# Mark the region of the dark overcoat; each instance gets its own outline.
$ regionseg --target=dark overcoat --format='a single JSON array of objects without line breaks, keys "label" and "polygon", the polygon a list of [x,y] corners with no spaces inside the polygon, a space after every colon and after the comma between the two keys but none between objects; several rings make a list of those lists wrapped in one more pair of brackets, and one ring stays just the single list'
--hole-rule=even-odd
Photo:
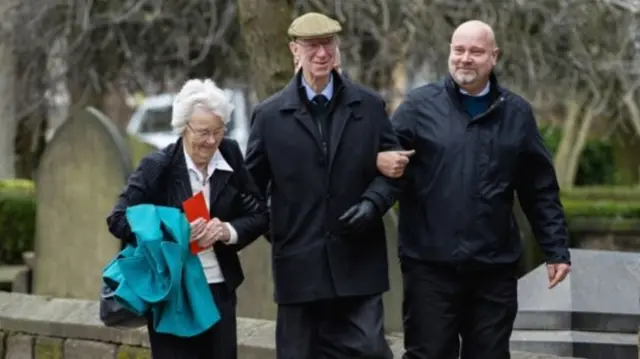
[{"label": "dark overcoat", "polygon": [[[377,153],[382,150],[397,149],[398,145],[382,98],[373,91],[354,83],[334,72],[333,108],[330,145],[324,148],[317,126],[309,111],[299,72],[285,88],[257,106],[252,115],[246,162],[248,168],[260,191],[264,193],[269,185],[273,275],[275,286],[275,298],[278,303],[300,303],[342,296],[353,296],[377,294],[388,290],[387,254],[382,216],[390,207],[395,199],[394,187],[376,169]],[[346,232],[337,220],[347,209],[365,198],[376,204],[379,215],[366,230],[357,234]]]}]

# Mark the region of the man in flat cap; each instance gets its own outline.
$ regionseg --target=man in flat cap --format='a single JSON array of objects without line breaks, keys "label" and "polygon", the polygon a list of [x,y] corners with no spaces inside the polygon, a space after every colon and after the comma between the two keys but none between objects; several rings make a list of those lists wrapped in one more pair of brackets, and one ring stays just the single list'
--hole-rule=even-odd
[{"label": "man in flat cap", "polygon": [[276,341],[278,359],[347,358],[387,359],[393,356],[384,337],[382,293],[389,289],[386,242],[382,217],[395,200],[392,179],[380,175],[375,165],[378,151],[399,149],[381,97],[373,91],[351,82],[334,69],[340,23],[319,13],[307,13],[294,20],[289,29],[290,48],[295,59],[299,59],[301,68],[286,87],[257,106],[252,116],[246,161],[252,176],[264,194],[268,185],[271,204],[270,240],[272,244],[273,274],[275,285],[275,299],[278,305]]}]

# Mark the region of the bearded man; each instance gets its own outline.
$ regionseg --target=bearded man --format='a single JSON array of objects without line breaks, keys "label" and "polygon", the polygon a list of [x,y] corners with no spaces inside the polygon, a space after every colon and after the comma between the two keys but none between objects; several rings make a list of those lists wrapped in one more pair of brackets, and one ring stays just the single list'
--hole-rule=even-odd
[{"label": "bearded man", "polygon": [[412,90],[393,116],[392,122],[400,143],[406,151],[389,151],[378,154],[378,169],[388,177],[401,177],[405,184],[399,197],[399,247],[404,289],[403,305],[406,359],[479,359],[508,359],[510,338],[517,311],[517,263],[522,253],[520,236],[512,210],[515,193],[546,256],[550,288],[556,287],[570,271],[570,254],[568,248],[568,233],[551,156],[543,144],[530,104],[518,95],[500,86],[493,71],[499,52],[491,26],[479,21],[469,21],[459,26],[453,34],[450,45],[449,74],[443,81]]}]

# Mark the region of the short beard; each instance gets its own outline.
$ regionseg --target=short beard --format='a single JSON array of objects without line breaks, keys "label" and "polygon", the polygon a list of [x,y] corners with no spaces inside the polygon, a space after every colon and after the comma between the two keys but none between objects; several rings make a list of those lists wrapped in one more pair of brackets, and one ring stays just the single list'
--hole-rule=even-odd
[{"label": "short beard", "polygon": [[460,74],[460,73],[456,71],[453,76],[456,82],[461,85],[467,85],[473,83],[478,77],[477,73],[471,74]]}]

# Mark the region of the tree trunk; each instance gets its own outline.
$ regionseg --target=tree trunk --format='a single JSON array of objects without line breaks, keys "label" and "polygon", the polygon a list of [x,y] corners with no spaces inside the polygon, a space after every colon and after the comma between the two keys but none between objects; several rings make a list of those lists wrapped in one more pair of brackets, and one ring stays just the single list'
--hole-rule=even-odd
[{"label": "tree trunk", "polygon": [[614,148],[614,154],[616,163],[619,168],[621,184],[630,185],[640,185],[640,156],[637,155],[640,153],[640,109],[636,103],[635,90],[624,96],[623,101],[628,112],[628,117],[631,129],[618,129],[615,137]]},{"label": "tree trunk", "polygon": [[575,178],[577,173],[580,159],[584,149],[593,123],[596,116],[589,108],[584,114],[580,123],[577,129],[575,139],[572,143],[571,152],[567,160],[565,172],[564,174],[565,188],[571,188],[575,182]]},{"label": "tree trunk", "polygon": [[566,104],[566,115],[563,122],[562,135],[554,160],[558,181],[561,188],[564,188],[571,185],[571,183],[567,183],[567,164],[572,152],[572,148],[576,137],[577,128],[579,127],[579,118],[581,110],[580,104],[572,101]]},{"label": "tree trunk", "polygon": [[15,149],[14,142],[17,124],[15,113],[14,99],[15,69],[15,62],[11,39],[3,39],[0,45],[0,129],[0,168],[0,179],[15,178]]},{"label": "tree trunk", "polygon": [[404,94],[407,89],[407,84],[406,61],[403,59],[399,59],[396,63],[393,69],[392,76],[392,81],[389,107],[388,108],[388,113],[392,114],[395,110],[402,102],[404,98]]},{"label": "tree trunk", "polygon": [[288,48],[287,30],[290,24],[293,8],[289,0],[237,0],[239,20],[241,28],[242,36],[249,59],[250,79],[259,101],[263,100],[285,87],[292,77],[292,56]]},{"label": "tree trunk", "polygon": [[35,49],[32,51],[15,53],[16,74],[20,74],[21,78],[15,78],[14,84],[15,88],[15,93],[20,95],[15,100],[16,107],[17,125],[15,140],[15,169],[17,178],[32,179],[46,145],[46,134],[48,119],[47,101],[45,95],[47,88],[46,80],[47,76],[47,53],[39,49]]},{"label": "tree trunk", "polygon": [[632,126],[636,132],[637,135],[640,136],[640,109],[636,102],[635,91],[629,93],[623,97],[623,101],[626,107],[629,112],[629,119]]}]

